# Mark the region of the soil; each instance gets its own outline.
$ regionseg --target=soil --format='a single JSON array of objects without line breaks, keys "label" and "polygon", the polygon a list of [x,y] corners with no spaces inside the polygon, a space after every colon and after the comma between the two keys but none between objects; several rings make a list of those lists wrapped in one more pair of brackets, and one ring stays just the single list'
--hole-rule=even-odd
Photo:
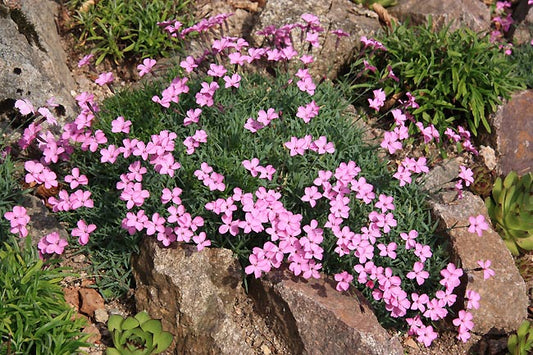
[{"label": "soil", "polygon": [[[99,73],[112,71],[115,78],[114,84],[116,89],[130,87],[140,80],[136,70],[137,63],[131,60],[118,64],[106,59],[96,68],[84,67],[78,68],[77,63],[86,53],[86,48],[81,48],[77,43],[74,32],[69,27],[68,20],[71,15],[63,8],[58,21],[63,47],[67,55],[69,67],[77,85],[76,94],[86,91],[92,93],[100,100],[113,95],[112,91],[106,86],[102,87],[94,83]],[[455,331],[446,331],[441,333],[429,349],[417,342],[413,337],[389,329],[390,334],[399,338],[406,354],[417,355],[468,354],[505,354],[507,349],[507,338],[493,339],[483,339],[478,335],[472,333],[472,340],[465,344],[457,340]],[[64,288],[71,288],[94,287],[94,280],[84,271],[89,266],[87,257],[66,252],[60,265],[69,267],[81,276],[64,279]],[[111,337],[104,323],[83,315],[90,323],[87,332],[94,332],[96,342],[89,348],[83,350],[92,355],[104,354],[106,347],[112,345]],[[119,314],[125,317],[136,314],[134,296],[133,288],[125,297],[104,303],[107,314]],[[528,254],[517,260],[529,289],[533,288],[533,254]],[[403,154],[416,157],[429,154],[428,165],[437,163],[442,160],[441,155],[437,147],[433,146],[429,152],[413,148],[406,150]],[[466,163],[484,167],[482,158],[473,158],[469,155],[462,155]],[[375,120],[371,133],[377,137],[381,136],[383,129]],[[448,157],[455,156],[454,150],[448,150]],[[264,349],[259,348],[257,354],[266,353]],[[533,319],[531,312],[533,307],[530,307],[530,319]],[[401,161],[404,157],[399,156],[397,162]],[[210,1],[201,1],[202,5]],[[268,333],[264,330],[261,334]]]}]

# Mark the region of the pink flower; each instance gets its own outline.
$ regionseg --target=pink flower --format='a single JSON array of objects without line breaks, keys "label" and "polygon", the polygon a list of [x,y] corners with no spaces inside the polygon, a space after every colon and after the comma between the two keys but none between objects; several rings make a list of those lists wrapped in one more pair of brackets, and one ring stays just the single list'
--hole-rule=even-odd
[{"label": "pink flower", "polygon": [[495,274],[494,270],[490,269],[491,264],[491,260],[485,260],[487,261],[480,260],[476,263],[482,268],[484,276],[484,280],[486,280],[495,275]]},{"label": "pink flower", "polygon": [[122,132],[127,134],[130,132],[130,128],[132,124],[133,123],[129,120],[125,121],[124,117],[119,115],[116,119],[111,122],[112,128],[111,132],[115,133],[119,133]]},{"label": "pink flower", "polygon": [[197,251],[200,251],[206,247],[211,245],[211,241],[208,239],[206,239],[206,234],[205,232],[201,232],[197,235],[193,236],[193,240],[197,245]]},{"label": "pink flower", "polygon": [[114,78],[113,73],[111,72],[107,72],[105,73],[101,73],[97,79],[96,78],[95,83],[101,86],[103,86],[112,82],[113,82]]},{"label": "pink flower", "polygon": [[77,223],[77,228],[75,228],[71,231],[71,235],[79,237],[78,242],[80,243],[79,244],[83,245],[87,244],[89,239],[90,233],[91,233],[96,229],[96,225],[93,224],[87,225],[85,221],[80,219]]},{"label": "pink flower", "polygon": [[201,112],[202,114],[202,109],[198,108],[194,109],[190,109],[186,112],[186,116],[184,119],[183,125],[186,126],[187,126],[193,123],[198,123]]},{"label": "pink flower", "polygon": [[16,101],[14,107],[18,109],[22,115],[28,115],[31,113],[35,113],[35,110],[33,106],[29,100],[25,99],[19,100],[21,99],[17,100]]},{"label": "pink flower", "polygon": [[[397,254],[396,253],[397,244],[394,242],[392,242],[387,245],[381,244],[381,243],[377,245],[379,250],[380,250],[380,256],[384,256],[388,257],[392,259],[396,259]],[[416,262],[415,265],[416,267]]]},{"label": "pink flower", "polygon": [[334,277],[337,282],[336,290],[340,292],[347,291],[349,287],[350,282],[353,280],[353,276],[346,271],[344,271],[341,273],[335,274]]},{"label": "pink flower", "polygon": [[418,232],[415,230],[411,230],[408,234],[406,233],[400,233],[401,238],[405,241],[405,249],[408,250],[412,248],[415,248],[417,243],[416,242],[415,240],[418,236]]},{"label": "pink flower", "polygon": [[195,59],[191,56],[187,56],[184,60],[180,62],[180,66],[188,73],[192,72],[194,69],[195,68],[199,66],[195,63]]},{"label": "pink flower", "polygon": [[87,65],[89,63],[90,59],[92,59],[94,55],[92,54],[87,54],[89,55],[85,55],[83,58],[79,60],[78,65],[77,63],[78,68],[82,68],[80,67]]},{"label": "pink flower", "polygon": [[12,211],[9,211],[4,214],[4,218],[10,221],[11,228],[10,231],[11,233],[16,234],[18,233],[20,237],[25,237],[28,235],[28,231],[26,227],[30,220],[30,218],[27,214],[27,210],[21,206],[14,206]]},{"label": "pink flower", "polygon": [[466,307],[468,309],[479,309],[480,294],[476,292],[477,291],[467,289],[465,293],[465,296],[467,300]]},{"label": "pink flower", "polygon": [[302,201],[307,202],[312,206],[310,207],[315,207],[316,203],[316,200],[321,199],[322,195],[318,190],[316,186],[312,186],[304,188],[305,194],[301,199]]},{"label": "pink flower", "polygon": [[225,82],[225,88],[236,87],[234,88],[239,88],[240,86],[241,76],[238,74],[236,73],[231,76],[224,76],[223,78]]},{"label": "pink flower", "polygon": [[73,189],[77,188],[80,185],[87,185],[88,183],[88,179],[85,174],[80,175],[80,173],[79,168],[76,167],[72,169],[71,174],[72,175],[66,175],[64,179],[66,183],[67,182],[70,183],[70,188]]},{"label": "pink flower", "polygon": [[375,99],[368,99],[369,105],[370,107],[375,109],[377,113],[384,104],[384,102],[386,98],[386,94],[385,93],[382,89],[377,89],[379,90],[373,90],[374,98]]},{"label": "pink flower", "polygon": [[467,187],[471,185],[474,181],[473,174],[472,170],[463,166],[460,166],[460,170],[459,176],[465,183],[465,184]]},{"label": "pink flower", "polygon": [[414,263],[413,270],[409,272],[406,276],[410,279],[416,279],[418,285],[422,285],[429,276],[428,272],[424,270],[424,264],[421,262],[418,262],[418,261]]},{"label": "pink flower", "polygon": [[296,116],[303,119],[305,123],[311,122],[309,121],[318,114],[319,108],[319,107],[314,100],[313,101],[305,106],[299,106],[298,109]]},{"label": "pink flower", "polygon": [[446,268],[441,270],[440,273],[443,278],[439,283],[444,286],[450,291],[460,285],[460,278],[463,274],[463,270],[461,268],[457,268],[453,263],[449,263]]},{"label": "pink flower", "polygon": [[49,254],[62,254],[65,247],[69,244],[65,239],[61,239],[58,232],[53,232],[43,237],[39,240],[38,247],[40,251],[40,255]]},{"label": "pink flower", "polygon": [[252,160],[246,160],[242,161],[242,164],[246,170],[248,170],[253,177],[256,177],[258,174],[257,168],[259,165],[259,159],[255,158],[252,158]]},{"label": "pink flower", "polygon": [[422,343],[427,347],[429,347],[433,341],[434,340],[438,337],[438,334],[434,331],[432,326],[426,326],[422,325],[419,329],[417,335],[417,341],[421,342]]},{"label": "pink flower", "polygon": [[139,76],[141,77],[150,72],[155,65],[156,64],[156,60],[149,58],[147,58],[143,60],[143,63],[138,65],[137,68],[139,71]]},{"label": "pink flower", "polygon": [[470,216],[469,218],[469,222],[470,224],[468,228],[468,232],[472,233],[476,233],[477,235],[481,237],[483,232],[484,231],[489,229],[489,225],[488,224],[485,220],[484,216],[480,214],[481,215],[475,216]]},{"label": "pink flower", "polygon": [[223,77],[227,71],[224,67],[225,66],[214,64],[210,64],[210,68],[207,72],[208,75],[215,77]]},{"label": "pink flower", "polygon": [[376,208],[381,208],[382,213],[384,213],[388,210],[395,210],[395,207],[393,203],[394,198],[392,196],[388,196],[383,194],[379,194],[378,201],[375,205]]}]

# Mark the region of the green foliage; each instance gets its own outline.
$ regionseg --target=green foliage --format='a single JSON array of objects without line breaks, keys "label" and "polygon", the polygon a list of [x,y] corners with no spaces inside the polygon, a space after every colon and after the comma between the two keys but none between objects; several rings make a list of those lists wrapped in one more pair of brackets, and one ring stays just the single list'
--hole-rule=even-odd
[{"label": "green foliage", "polygon": [[[237,90],[220,88],[215,95],[216,104],[210,107],[204,106],[199,123],[208,135],[208,143],[202,144],[193,155],[186,154],[182,141],[194,133],[198,125],[184,126],[183,120],[186,110],[197,107],[194,96],[199,90],[202,77],[193,77],[188,83],[191,95],[181,95],[179,103],[166,110],[150,99],[165,87],[164,83],[147,85],[143,90],[122,92],[106,100],[93,128],[103,130],[110,144],[121,146],[125,135],[111,133],[111,121],[120,115],[133,122],[128,138],[136,138],[147,143],[151,136],[166,130],[176,133],[174,157],[182,165],[174,177],[159,174],[146,164],[148,171],[143,177],[143,187],[151,192],[142,207],[150,218],[155,212],[167,217],[166,206],[161,204],[161,189],[178,187],[182,189],[181,200],[187,211],[193,216],[203,216],[205,225],[200,230],[205,231],[213,246],[229,248],[237,255],[243,265],[249,264],[248,257],[254,247],[261,247],[271,238],[266,232],[239,234],[235,237],[218,233],[218,229],[222,223],[219,216],[205,210],[206,203],[232,195],[233,187],[239,187],[245,192],[253,192],[262,187],[282,193],[280,200],[287,209],[303,216],[302,227],[314,219],[322,226],[326,223],[329,205],[325,199],[318,200],[316,208],[310,208],[308,203],[301,200],[305,187],[312,185],[320,170],[335,170],[341,162],[354,161],[362,170],[360,175],[373,185],[376,195],[382,193],[394,197],[395,211],[398,226],[381,237],[380,243],[403,243],[399,233],[417,229],[419,233],[418,242],[431,246],[434,257],[426,262],[426,268],[432,275],[422,286],[405,277],[419,257],[402,247],[397,248],[398,257],[393,260],[376,254],[373,260],[376,264],[391,268],[402,280],[402,287],[407,293],[418,292],[433,295],[438,288],[439,272],[446,264],[444,240],[435,235],[436,223],[432,220],[423,194],[415,183],[401,188],[386,163],[379,159],[374,146],[363,141],[362,133],[352,118],[345,110],[348,104],[339,91],[328,83],[319,84],[313,97],[320,108],[320,114],[307,124],[296,116],[298,106],[307,104],[310,100],[308,95],[289,83],[290,74],[279,71],[274,78],[257,74],[242,74],[241,87]],[[102,255],[102,261],[111,259],[122,249],[128,257],[132,251],[137,235],[131,236],[119,226],[127,211],[115,186],[119,178],[138,157],[120,158],[112,165],[99,163],[99,154],[76,151],[70,162],[88,176],[90,190],[94,195],[95,208],[60,214],[62,220],[73,226],[80,217],[99,226],[84,249],[91,257],[97,249]],[[307,133],[316,139],[322,135],[335,144],[335,153],[319,155],[312,152],[292,157],[284,144],[294,136],[303,138]],[[330,230],[326,228],[322,245],[324,249],[323,270],[331,274],[346,270],[352,270],[358,259],[353,255],[340,258],[334,251],[337,239]],[[224,192],[210,191],[193,174],[204,161],[223,176],[226,187]],[[368,225],[368,215],[373,209],[372,204],[365,204],[351,195],[350,216],[346,223],[354,232]],[[257,111],[272,108],[283,114],[267,128],[253,134],[243,127],[248,117],[257,117]],[[258,158],[263,166],[270,164],[278,170],[272,181],[253,177],[242,165],[242,160]],[[382,303],[375,302],[376,310],[384,316],[388,313]],[[244,211],[235,211],[233,218],[244,220]],[[103,268],[107,274],[121,272]],[[369,288],[363,290],[372,301]]]},{"label": "green foliage", "polygon": [[125,319],[118,315],[111,315],[108,321],[108,328],[112,335],[113,342],[115,347],[107,349],[107,355],[148,355],[161,353],[167,349],[172,342],[173,337],[169,332],[163,331],[160,320],[151,319],[147,312],[143,311],[138,313],[133,317],[129,317]]},{"label": "green foliage", "polygon": [[489,215],[510,251],[515,255],[518,255],[520,250],[533,250],[533,172],[520,177],[514,172],[510,172],[502,182],[501,178],[496,179],[493,187],[492,194],[485,201]]},{"label": "green foliage", "polygon": [[20,172],[12,158],[9,154],[3,159],[0,158],[0,244],[8,239],[9,221],[3,218],[4,214],[12,209],[20,200],[24,192],[21,187],[16,177]]},{"label": "green foliage", "polygon": [[[500,52],[495,44],[490,43],[488,36],[482,36],[465,27],[451,32],[448,26],[434,32],[431,17],[426,25],[410,27],[406,24],[395,25],[391,33],[378,38],[387,49],[378,51],[363,50],[360,57],[351,65],[352,90],[367,89],[365,93],[358,97],[358,103],[367,105],[366,100],[372,94],[372,90],[382,88],[389,98],[405,99],[407,91],[414,95],[420,107],[412,112],[416,120],[435,125],[441,135],[447,127],[467,124],[472,133],[476,135],[481,126],[490,134],[490,128],[487,118],[489,114],[495,111],[502,98],[508,99],[512,92],[523,87],[515,73],[513,64]],[[363,59],[378,68],[375,73],[364,70]],[[388,65],[400,80],[398,82],[388,76]]]},{"label": "green foliage", "polygon": [[508,350],[510,355],[525,355],[530,354],[533,349],[533,328],[530,323],[530,322],[526,320],[520,326],[516,334],[511,335],[508,340]]},{"label": "green foliage", "polygon": [[533,47],[530,43],[525,43],[521,45],[514,48],[510,59],[516,66],[516,76],[520,77],[529,89],[533,88],[533,66],[530,64],[533,63]]},{"label": "green foliage", "polygon": [[76,17],[76,24],[81,32],[79,39],[81,45],[87,44],[94,46],[92,51],[96,57],[96,64],[99,64],[107,56],[117,62],[122,60],[126,54],[130,56],[142,58],[168,56],[181,48],[180,40],[168,36],[156,23],[176,19],[186,22],[186,13],[189,0],[126,0],[122,1],[112,0],[102,0],[87,9],[79,9],[81,3],[77,0],[70,0],[69,7],[73,9],[78,9]]},{"label": "green foliage", "polygon": [[83,319],[73,319],[75,312],[65,301],[59,282],[63,279],[65,275],[62,269],[46,267],[39,258],[36,250],[31,245],[31,239],[27,238],[24,248],[22,250],[12,236],[0,250],[0,354],[56,354],[61,355],[75,353],[80,347],[87,346],[86,340],[87,336],[80,331],[84,324]]}]

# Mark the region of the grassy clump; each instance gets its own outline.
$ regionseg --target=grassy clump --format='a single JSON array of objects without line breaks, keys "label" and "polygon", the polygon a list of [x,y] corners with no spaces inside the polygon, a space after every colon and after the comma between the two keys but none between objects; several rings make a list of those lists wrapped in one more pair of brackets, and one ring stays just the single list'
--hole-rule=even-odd
[{"label": "grassy clump", "polygon": [[[448,127],[455,128],[459,125],[466,125],[475,136],[482,126],[490,134],[490,127],[487,119],[489,114],[495,111],[503,99],[508,99],[514,90],[522,88],[521,78],[515,74],[515,67],[498,48],[497,44],[490,43],[489,36],[478,34],[467,28],[450,31],[448,26],[436,31],[432,27],[432,22],[429,18],[427,24],[412,27],[407,24],[395,25],[390,33],[379,36],[378,40],[383,44],[386,50],[363,49],[360,56],[352,65],[349,77],[352,82],[352,88],[357,96],[356,103],[365,105],[373,90],[382,88],[390,101],[386,108],[398,107],[400,100],[405,100],[407,91],[411,93],[416,99],[420,107],[412,111],[415,120],[435,125],[436,129],[442,134]],[[377,69],[373,72],[365,69],[364,60]],[[397,77],[397,81],[388,75],[391,69]],[[361,88],[367,89],[363,95],[359,94]]]},{"label": "grassy clump", "polygon": [[[66,276],[60,269],[46,267],[39,258],[36,249],[31,245],[29,237],[25,246],[22,250],[12,236],[0,249],[0,314],[0,354],[73,354],[81,347],[89,345],[85,342],[87,336],[80,332],[85,323],[81,318],[74,319],[75,310],[66,303],[59,282]],[[1,234],[7,234],[6,230],[2,227]]]},{"label": "grassy clump", "polygon": [[170,37],[156,24],[163,21],[178,19],[186,23],[188,22],[187,8],[190,0],[128,0],[124,1],[108,0],[102,0],[91,6],[85,8],[84,2],[77,0],[69,0],[67,6],[76,12],[74,27],[79,31],[79,43],[84,46],[89,45],[92,49],[92,53],[97,57],[96,64],[100,63],[106,56],[117,62],[123,60],[126,54],[129,58],[165,57],[181,49],[181,42],[176,38]]},{"label": "grassy clump", "polygon": [[[261,247],[271,238],[265,231],[246,233],[241,232],[235,236],[219,233],[221,218],[204,208],[208,202],[232,196],[234,187],[240,187],[243,191],[253,193],[261,187],[279,192],[284,207],[293,213],[302,215],[302,227],[314,219],[322,227],[327,221],[329,205],[325,199],[319,200],[314,208],[301,200],[305,188],[312,185],[320,170],[335,171],[341,162],[354,161],[361,169],[360,177],[364,177],[374,188],[375,195],[384,194],[394,197],[395,211],[398,226],[389,233],[383,233],[379,243],[398,242],[397,259],[379,256],[377,249],[372,260],[376,265],[391,268],[394,273],[402,278],[402,287],[407,293],[416,292],[433,295],[438,288],[439,272],[447,263],[442,240],[434,234],[436,228],[425,202],[425,197],[416,184],[400,187],[386,163],[378,158],[375,146],[363,140],[361,131],[346,112],[347,102],[337,89],[326,83],[318,85],[313,98],[320,108],[320,113],[307,124],[296,115],[298,107],[310,101],[310,97],[288,81],[293,77],[285,71],[278,71],[275,77],[253,74],[243,74],[239,89],[224,89],[222,79],[212,107],[203,107],[199,125],[183,126],[183,120],[186,110],[197,107],[193,94],[199,91],[202,76],[189,79],[190,94],[181,94],[179,103],[167,109],[152,101],[152,97],[159,94],[165,86],[149,85],[139,91],[125,91],[105,101],[92,130],[101,129],[106,134],[109,144],[122,146],[125,135],[111,132],[111,121],[120,115],[131,121],[132,125],[128,138],[136,138],[147,143],[151,136],[166,130],[176,133],[174,156],[181,166],[174,177],[159,174],[145,162],[140,163],[148,169],[142,180],[143,187],[151,192],[142,207],[149,219],[155,213],[168,217],[167,206],[161,204],[161,189],[178,187],[183,190],[180,197],[183,205],[192,216],[202,216],[205,222],[200,230],[205,231],[213,246],[230,248],[244,265],[249,265],[248,258],[254,247]],[[95,208],[60,213],[60,218],[73,226],[79,218],[98,226],[87,245],[80,248],[90,256],[95,269],[104,270],[105,275],[97,279],[102,292],[109,296],[126,291],[127,282],[112,281],[115,275],[129,275],[129,257],[136,249],[137,234],[131,236],[119,226],[128,211],[115,186],[120,174],[127,173],[129,165],[140,158],[132,156],[126,159],[120,156],[114,164],[100,164],[100,154],[77,151],[71,157],[70,165],[79,167],[89,178],[89,187],[95,202]],[[418,242],[430,246],[434,256],[426,262],[426,268],[432,276],[422,286],[405,277],[419,257],[404,248],[400,233],[418,229]],[[329,229],[324,228],[322,271],[331,274],[346,270],[355,274],[352,267],[359,262],[353,254],[341,257],[334,252],[337,239]],[[323,136],[335,144],[335,153],[319,155],[311,151],[292,157],[284,146],[293,136],[302,137],[306,135]],[[349,218],[343,223],[356,233],[369,224],[368,218],[374,204],[365,204],[350,194]],[[202,162],[206,162],[218,173],[224,175],[225,191],[211,191],[193,175]],[[256,118],[258,111],[272,108],[281,115],[266,128],[254,133],[242,128],[249,117]],[[271,181],[254,177],[243,167],[242,161],[258,158],[263,167],[270,163],[277,171]],[[209,139],[191,155],[186,154],[182,141],[200,128],[206,131]],[[390,319],[382,303],[373,301],[384,322]],[[238,210],[233,213],[233,219],[245,220],[245,212]],[[367,297],[372,301],[371,290],[360,285]]]}]

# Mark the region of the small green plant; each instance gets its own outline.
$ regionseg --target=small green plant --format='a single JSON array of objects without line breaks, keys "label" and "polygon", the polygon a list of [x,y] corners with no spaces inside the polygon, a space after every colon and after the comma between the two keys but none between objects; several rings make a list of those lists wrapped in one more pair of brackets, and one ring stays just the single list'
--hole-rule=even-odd
[{"label": "small green plant", "polygon": [[108,327],[112,335],[113,342],[116,347],[107,349],[107,355],[144,355],[157,354],[166,350],[172,342],[173,337],[169,332],[163,331],[160,320],[151,319],[146,310],[138,313],[133,317],[124,318],[118,315],[111,315],[108,321]]},{"label": "small green plant", "polygon": [[520,326],[516,334],[511,335],[508,340],[508,350],[510,355],[525,355],[530,354],[533,349],[533,328],[530,323],[530,322],[526,320]]},{"label": "small green plant", "polygon": [[533,62],[533,47],[530,43],[525,43],[521,45],[514,48],[510,60],[516,64],[516,75],[522,79],[528,88],[533,88],[533,69],[531,65]]},{"label": "small green plant", "polygon": [[117,63],[127,54],[133,57],[154,57],[169,56],[172,52],[181,49],[180,41],[176,38],[170,37],[156,24],[166,20],[173,19],[179,14],[183,15],[182,20],[187,22],[185,13],[189,0],[128,0],[124,1],[108,0],[102,0],[87,8],[80,8],[81,2],[77,0],[73,0],[68,3],[69,8],[78,10],[75,18],[76,26],[80,31],[79,45],[89,44],[94,46],[93,53],[97,57],[96,62],[97,66],[107,55]]},{"label": "small green plant", "polygon": [[31,239],[27,238],[25,246],[22,250],[12,235],[0,250],[0,315],[0,354],[73,354],[81,347],[89,345],[85,342],[87,336],[80,331],[85,322],[79,318],[74,318],[75,311],[65,302],[61,287],[59,283],[65,276],[63,269],[46,267],[39,258],[36,250],[31,244]]},{"label": "small green plant", "polygon": [[[475,136],[482,125],[489,133],[488,114],[495,111],[503,98],[508,99],[512,92],[522,87],[521,81],[514,73],[515,66],[501,53],[496,45],[491,43],[488,36],[482,36],[465,27],[450,32],[449,25],[435,32],[430,17],[425,25],[410,27],[406,24],[394,25],[391,33],[377,38],[387,50],[376,50],[364,49],[360,56],[353,64],[351,70],[352,90],[367,88],[367,92],[356,99],[359,103],[365,103],[375,89],[383,89],[387,96],[386,109],[394,107],[409,92],[415,97],[419,107],[412,111],[415,120],[433,124],[441,134],[449,127],[458,124],[466,124]],[[369,66],[375,67],[375,70],[367,70]]]},{"label": "small green plant", "polygon": [[519,254],[520,249],[527,250],[533,250],[533,201],[531,197],[533,193],[533,174],[529,173],[521,177],[518,176],[516,172],[510,172],[503,181],[500,177],[495,181],[491,195],[485,201],[489,215],[510,251],[515,255]]}]

